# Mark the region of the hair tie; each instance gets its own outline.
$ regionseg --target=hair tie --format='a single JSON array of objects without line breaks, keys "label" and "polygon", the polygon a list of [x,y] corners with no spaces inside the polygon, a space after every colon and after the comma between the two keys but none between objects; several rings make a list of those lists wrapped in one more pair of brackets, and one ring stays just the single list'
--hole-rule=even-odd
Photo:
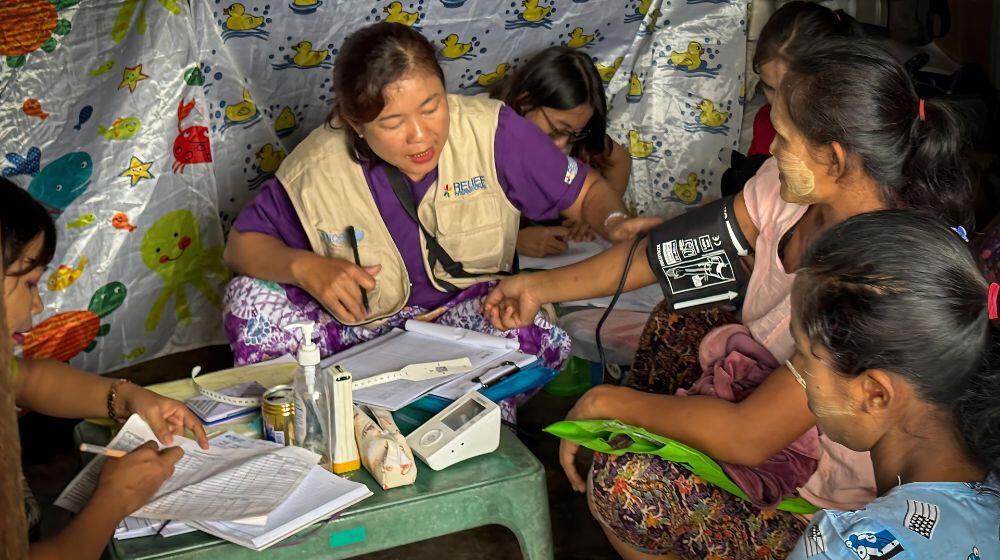
[{"label": "hair tie", "polygon": [[959,225],[960,226],[956,226],[949,228],[953,231],[967,243],[968,243],[968,235],[966,230],[963,226]]},{"label": "hair tie", "polygon": [[841,16],[838,10],[833,11],[833,12],[838,22],[840,22],[842,21]]},{"label": "hair tie", "polygon": [[1000,284],[995,282],[991,282],[989,289],[988,303],[989,319],[994,320],[999,318],[997,304],[997,297],[1000,292]]},{"label": "hair tie", "polygon": [[921,98],[918,105],[918,116],[920,121],[925,121],[925,100]]}]

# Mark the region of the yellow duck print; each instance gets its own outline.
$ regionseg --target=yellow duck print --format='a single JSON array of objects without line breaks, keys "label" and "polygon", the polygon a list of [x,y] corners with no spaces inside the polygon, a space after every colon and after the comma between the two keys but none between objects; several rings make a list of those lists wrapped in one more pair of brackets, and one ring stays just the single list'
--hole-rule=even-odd
[{"label": "yellow duck print", "polygon": [[225,115],[227,120],[234,123],[244,122],[252,118],[257,115],[257,109],[248,90],[244,87],[243,92],[243,101],[230,105],[225,108]]},{"label": "yellow duck print", "polygon": [[505,63],[501,63],[497,65],[495,72],[481,74],[477,79],[477,83],[481,86],[488,87],[494,84],[503,78],[509,68],[509,64]]},{"label": "yellow duck print", "polygon": [[472,43],[463,43],[459,42],[459,36],[453,33],[448,35],[446,38],[441,41],[444,45],[442,51],[442,55],[448,59],[458,59],[465,55],[472,49]]},{"label": "yellow duck print", "polygon": [[261,147],[255,155],[258,160],[258,167],[262,173],[273,173],[277,170],[287,154],[284,150],[276,149],[270,142]]},{"label": "yellow duck print", "polygon": [[47,281],[47,286],[50,291],[59,291],[64,290],[74,283],[82,274],[89,261],[86,256],[81,256],[75,269],[65,264],[59,266],[50,276]]},{"label": "yellow duck print", "polygon": [[692,172],[688,174],[686,182],[676,182],[673,189],[678,198],[683,202],[688,204],[692,203],[697,199],[698,191],[698,175]]},{"label": "yellow duck print", "polygon": [[275,131],[284,131],[292,129],[296,126],[296,119],[294,114],[290,107],[285,106],[279,114],[275,121],[275,126],[274,124]]},{"label": "yellow duck print", "polygon": [[302,41],[293,46],[296,53],[293,58],[293,62],[300,67],[309,67],[318,66],[327,59],[329,53],[327,49],[319,50],[312,50],[312,43],[308,41]]},{"label": "yellow duck print", "polygon": [[565,45],[571,48],[580,48],[586,46],[594,40],[594,35],[592,34],[588,35],[584,33],[582,28],[576,27],[570,32],[570,39]]},{"label": "yellow duck print", "polygon": [[642,83],[639,79],[637,74],[633,72],[630,76],[630,85],[627,96],[631,98],[636,98],[641,97],[643,92]]},{"label": "yellow duck print", "polygon": [[642,140],[637,130],[630,130],[627,135],[628,139],[628,151],[632,158],[639,159],[649,157],[653,151],[653,143],[650,141]]},{"label": "yellow duck print", "polygon": [[264,22],[264,16],[254,16],[245,14],[245,6],[241,3],[233,3],[222,11],[227,17],[225,25],[230,30],[236,31],[247,30],[251,30],[261,26]]},{"label": "yellow duck print", "polygon": [[526,21],[534,23],[542,21],[548,16],[552,9],[552,6],[540,5],[538,0],[523,0],[521,4],[524,9],[521,14],[521,18]]},{"label": "yellow duck print", "polygon": [[716,110],[713,102],[709,100],[705,99],[698,106],[700,113],[699,118],[700,122],[706,126],[713,127],[722,126],[727,120],[729,116],[729,113]]},{"label": "yellow duck print", "polygon": [[418,21],[420,16],[419,12],[404,12],[402,3],[398,1],[394,1],[384,8],[383,11],[387,15],[383,21],[390,23],[400,23],[408,26],[412,26]]},{"label": "yellow duck print", "polygon": [[612,65],[596,64],[597,69],[603,83],[607,83],[610,82],[614,75],[620,67],[624,57],[617,57]]},{"label": "yellow duck print", "polygon": [[670,59],[673,64],[677,66],[686,66],[689,71],[694,71],[698,69],[702,63],[701,56],[703,52],[703,48],[701,44],[697,42],[690,42],[686,52],[679,52],[675,51],[670,54]]}]

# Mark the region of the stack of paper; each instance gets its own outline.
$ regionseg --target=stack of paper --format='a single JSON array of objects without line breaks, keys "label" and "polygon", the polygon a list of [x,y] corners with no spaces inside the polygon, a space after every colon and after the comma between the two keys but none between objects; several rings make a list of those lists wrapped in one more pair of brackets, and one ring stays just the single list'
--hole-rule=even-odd
[{"label": "stack of paper", "polygon": [[126,517],[117,527],[114,534],[114,538],[118,540],[124,540],[141,537],[150,536],[158,534],[163,537],[168,537],[198,530],[183,522],[154,520],[134,517]]},{"label": "stack of paper", "polygon": [[305,479],[284,502],[268,515],[266,526],[255,526],[232,522],[202,521],[187,522],[192,526],[223,539],[256,550],[262,550],[314,523],[324,520],[372,495],[371,491],[363,484],[349,481],[331,473],[317,465],[310,472]]},{"label": "stack of paper", "polygon": [[[233,432],[227,432],[211,440],[210,451],[201,450],[194,441],[178,437],[178,441],[185,450],[185,456],[176,465],[174,474],[157,493],[153,500],[119,525],[114,537],[124,539],[157,534],[164,522],[159,519],[185,519],[171,522],[159,534],[169,536],[199,529],[237,544],[258,550],[263,549],[313,523],[323,520],[371,495],[366,485],[345,480],[315,464],[319,457],[304,449],[282,446],[268,441],[248,439]],[[103,458],[94,459],[67,488],[55,504],[77,512],[93,491],[93,484]],[[148,426],[137,416],[132,416],[108,447],[129,451],[153,436]],[[299,464],[286,459],[304,453],[312,461]],[[205,505],[214,500],[221,505],[211,509]],[[283,459],[281,466],[270,461],[275,456]],[[257,483],[266,481],[271,488],[261,488]],[[202,478],[191,469],[204,469]],[[248,472],[248,467],[260,470],[255,473]],[[273,499],[279,493],[283,494],[280,499]],[[221,509],[229,511],[223,515]]]},{"label": "stack of paper", "polygon": [[[514,340],[453,327],[410,320],[406,324],[406,331],[395,329],[379,337],[327,358],[320,363],[323,368],[338,364],[351,373],[355,382],[380,374],[399,370],[411,364],[466,358],[470,360],[472,369],[464,373],[421,381],[399,380],[353,391],[353,401],[394,411],[403,407],[431,391],[437,394],[436,388],[460,379],[468,380],[504,361],[511,360],[522,366],[535,360],[534,356],[528,356],[517,351],[518,343]],[[482,386],[466,382],[461,384],[451,384],[443,396],[454,399]]]},{"label": "stack of paper", "polygon": [[[251,406],[242,406],[220,402],[203,395],[200,395],[186,400],[186,405],[201,419],[204,424],[209,426],[225,422],[232,419],[254,413],[260,410],[259,405]],[[220,390],[219,393],[229,396],[238,397],[261,397],[266,390],[264,386],[254,380]]]},{"label": "stack of paper", "polygon": [[[175,466],[173,476],[164,483],[149,503],[132,514],[136,517],[167,520],[228,520],[265,516],[276,508],[306,476],[319,459],[318,455],[302,448],[292,447],[271,448],[258,446],[242,449],[229,449],[216,446],[204,451],[192,440],[175,435],[175,440],[186,453]],[[106,458],[101,456],[89,462],[56,500],[57,506],[76,512],[86,503],[95,489],[100,470]],[[109,444],[111,448],[130,451],[148,441],[156,439],[151,429],[138,415],[133,415]]]}]

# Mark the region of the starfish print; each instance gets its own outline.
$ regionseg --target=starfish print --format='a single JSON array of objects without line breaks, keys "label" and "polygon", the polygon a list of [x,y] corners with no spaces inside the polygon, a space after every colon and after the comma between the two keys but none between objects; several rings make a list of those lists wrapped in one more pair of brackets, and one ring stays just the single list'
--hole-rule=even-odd
[{"label": "starfish print", "polygon": [[142,73],[142,64],[139,64],[134,67],[126,67],[123,71],[123,78],[117,89],[120,89],[127,86],[131,94],[138,85],[138,82],[149,78],[149,76]]},{"label": "starfish print", "polygon": [[131,186],[135,186],[141,179],[152,179],[153,177],[149,170],[153,163],[152,161],[148,162],[144,162],[135,156],[132,156],[131,158],[129,167],[121,173],[120,177],[129,177],[131,181]]}]

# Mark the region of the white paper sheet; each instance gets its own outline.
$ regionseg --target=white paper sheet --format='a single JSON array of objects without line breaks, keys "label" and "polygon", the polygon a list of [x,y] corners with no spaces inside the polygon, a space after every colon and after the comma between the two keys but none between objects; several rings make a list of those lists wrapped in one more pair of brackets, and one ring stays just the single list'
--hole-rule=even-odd
[{"label": "white paper sheet", "polygon": [[405,331],[417,333],[440,339],[458,343],[493,349],[516,350],[520,347],[518,340],[473,331],[466,329],[411,319],[405,322]]},{"label": "white paper sheet", "polygon": [[[272,448],[249,444],[243,449],[217,446],[207,450],[200,449],[195,441],[175,435],[175,441],[186,453],[176,465],[173,476],[164,483],[149,503],[135,512],[133,516],[151,519],[214,520],[231,520],[267,515],[277,507],[306,476],[320,458],[315,453],[296,447]],[[66,488],[56,501],[57,506],[76,512],[84,505],[93,493],[105,457],[101,456],[91,461]],[[133,415],[110,444],[111,448],[130,451],[150,440],[156,439],[151,429],[139,416]]]},{"label": "white paper sheet", "polygon": [[[362,380],[377,374],[398,370],[411,364],[454,359],[468,357],[474,369],[492,362],[510,352],[502,348],[486,348],[396,329],[384,335],[323,360],[320,366],[324,368],[338,364],[351,373],[354,380]],[[440,385],[451,380],[457,376],[449,376],[419,382],[400,380],[353,391],[353,401],[392,410],[398,410]]]},{"label": "white paper sheet", "polygon": [[533,257],[519,256],[519,264],[521,269],[529,269],[546,270],[565,266],[576,263],[591,257],[609,248],[611,244],[601,239],[597,239],[590,241],[569,241],[567,251],[560,254],[546,257]]}]

